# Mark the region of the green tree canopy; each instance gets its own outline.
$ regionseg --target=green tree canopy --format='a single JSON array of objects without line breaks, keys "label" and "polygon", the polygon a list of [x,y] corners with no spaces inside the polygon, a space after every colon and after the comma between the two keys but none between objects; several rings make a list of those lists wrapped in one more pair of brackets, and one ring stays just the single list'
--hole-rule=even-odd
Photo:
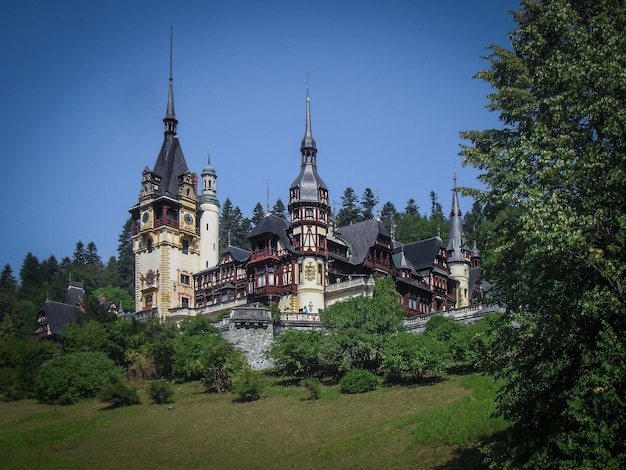
[{"label": "green tree canopy", "polygon": [[509,324],[501,329],[491,369],[507,381],[498,398],[498,412],[510,422],[508,430],[486,447],[491,463],[502,468],[570,467],[575,468],[622,468],[626,462],[626,415],[622,410],[626,397],[626,297],[623,286],[626,273],[626,6],[625,2],[572,0],[544,1],[524,0],[514,16],[517,26],[511,35],[511,49],[492,45],[489,57],[490,68],[477,73],[493,87],[489,107],[499,115],[503,128],[464,132],[462,136],[472,142],[462,149],[466,162],[479,168],[486,191],[472,191],[493,221],[500,216],[497,253],[501,276],[499,281],[509,313]]},{"label": "green tree canopy", "polygon": [[342,201],[342,206],[336,217],[336,225],[339,227],[350,225],[352,223],[362,220],[359,207],[357,205],[358,201],[358,197],[353,188],[347,187],[341,197]]}]

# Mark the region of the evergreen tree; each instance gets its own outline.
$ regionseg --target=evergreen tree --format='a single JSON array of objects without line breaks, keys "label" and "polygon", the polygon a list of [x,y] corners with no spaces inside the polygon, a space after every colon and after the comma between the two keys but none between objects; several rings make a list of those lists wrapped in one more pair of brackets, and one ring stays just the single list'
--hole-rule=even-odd
[{"label": "evergreen tree", "polygon": [[442,207],[439,201],[438,196],[435,192],[431,190],[430,194],[431,204],[431,218],[436,220],[443,221],[445,217],[444,216]]},{"label": "evergreen tree", "polygon": [[338,213],[337,212],[336,223],[337,227],[346,226],[358,221],[362,220],[359,209],[357,206],[358,198],[353,188],[347,186],[341,198],[342,200],[342,207]]},{"label": "evergreen tree", "polygon": [[361,201],[361,211],[363,220],[368,220],[374,218],[374,210],[378,202],[377,198],[371,189],[367,187],[364,192]]},{"label": "evergreen tree", "polygon": [[256,226],[265,216],[265,213],[263,207],[258,201],[253,210],[253,215],[250,221],[252,226]]},{"label": "evergreen tree", "polygon": [[601,0],[524,0],[514,16],[517,26],[511,35],[512,47],[491,46],[490,68],[477,74],[492,86],[489,108],[499,113],[502,128],[464,132],[461,136],[471,142],[463,150],[465,162],[479,168],[486,191],[472,191],[493,221],[497,220],[498,284],[508,311],[494,343],[487,369],[505,380],[497,399],[497,413],[507,419],[509,426],[484,447],[491,466],[501,468],[624,468],[626,464],[626,361],[626,298],[623,287],[626,276],[626,95],[626,2]]},{"label": "evergreen tree", "polygon": [[129,217],[124,224],[122,231],[118,237],[117,257],[117,282],[114,283],[134,298],[135,266],[132,242],[132,221]]},{"label": "evergreen tree", "polygon": [[20,295],[25,298],[40,290],[42,286],[42,281],[39,260],[30,252],[28,252],[23,261],[20,271]]},{"label": "evergreen tree", "polygon": [[287,220],[287,216],[286,209],[284,205],[284,204],[280,198],[278,198],[275,203],[272,209],[272,214],[278,217],[280,217]]},{"label": "evergreen tree", "polygon": [[407,202],[407,204],[405,208],[404,213],[411,216],[416,216],[419,218],[420,214],[419,213],[419,208],[416,203],[414,199],[410,198]]},{"label": "evergreen tree", "polygon": [[12,267],[8,264],[6,264],[3,269],[0,275],[0,323],[6,315],[10,315],[14,310],[17,300],[18,289],[17,282],[13,274]]},{"label": "evergreen tree", "polygon": [[386,228],[390,231],[391,234],[395,233],[398,215],[398,213],[394,205],[389,201],[383,205],[381,212],[381,220]]},{"label": "evergreen tree", "polygon": [[74,266],[79,268],[85,266],[87,263],[87,251],[82,241],[79,240],[76,244],[72,259],[72,263]]},{"label": "evergreen tree", "polygon": [[227,198],[221,208],[220,223],[220,252],[230,245],[246,249],[249,245],[246,237],[250,229],[250,219],[244,218],[239,206],[233,206],[231,200]]}]

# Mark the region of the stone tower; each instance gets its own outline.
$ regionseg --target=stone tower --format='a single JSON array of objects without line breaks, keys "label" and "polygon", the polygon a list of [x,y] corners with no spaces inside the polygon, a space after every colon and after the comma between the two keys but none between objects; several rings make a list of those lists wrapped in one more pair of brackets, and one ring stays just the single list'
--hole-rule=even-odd
[{"label": "stone tower", "polygon": [[135,299],[137,311],[153,311],[163,318],[167,317],[171,309],[193,306],[193,273],[197,272],[200,264],[200,243],[198,217],[197,177],[188,169],[177,134],[177,123],[174,108],[171,50],[170,44],[170,72],[166,114],[164,118],[164,140],[153,169],[146,168],[143,172],[138,204],[131,208],[133,249],[135,256]]},{"label": "stone tower", "polygon": [[299,255],[297,265],[297,296],[299,309],[308,312],[317,312],[324,307],[324,291],[327,280],[327,260],[328,256],[327,245],[328,225],[330,210],[327,187],[317,172],[317,147],[312,135],[311,124],[310,101],[309,93],[307,88],[305,134],[301,144],[301,171],[290,187],[288,210],[291,217],[291,232],[293,248]]},{"label": "stone tower", "polygon": [[201,174],[201,184],[202,186],[200,200],[201,215],[200,226],[200,269],[202,270],[216,266],[218,261],[219,253],[219,214],[220,206],[217,196],[217,190],[216,185],[217,175],[211,163],[209,154],[207,165],[204,168]]},{"label": "stone tower", "polygon": [[471,294],[469,291],[470,277],[470,263],[471,251],[467,248],[465,239],[463,235],[462,215],[459,204],[458,195],[458,189],[456,183],[456,174],[454,177],[453,198],[452,207],[450,217],[449,239],[447,247],[448,264],[452,278],[457,281],[457,293],[456,308],[468,306]]}]

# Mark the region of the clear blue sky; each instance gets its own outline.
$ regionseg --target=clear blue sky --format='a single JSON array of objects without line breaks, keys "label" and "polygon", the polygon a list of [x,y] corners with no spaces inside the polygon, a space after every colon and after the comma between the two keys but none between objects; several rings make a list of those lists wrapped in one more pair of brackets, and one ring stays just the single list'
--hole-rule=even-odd
[{"label": "clear blue sky", "polygon": [[[461,167],[459,131],[499,126],[497,116],[486,110],[488,86],[471,76],[489,64],[483,59],[488,44],[509,45],[508,36],[514,25],[509,12],[519,6],[516,0],[265,1],[52,1],[3,0],[0,18],[1,65],[0,98],[3,107],[0,119],[2,212],[0,264],[11,263],[16,276],[28,251],[40,258],[71,256],[77,240],[95,242],[103,261],[114,255],[128,208],[137,203],[143,168],[153,166],[162,142],[169,69],[170,23],[174,31],[174,93],[179,135],[188,166],[199,175],[209,154],[218,175],[218,197],[222,202],[228,197],[249,217],[256,202],[265,203],[268,183],[272,205],[279,196],[286,203],[290,184],[300,171],[300,141],[304,133],[306,81],[310,86],[313,134],[318,146],[318,169],[338,206],[344,189],[351,185],[360,196],[367,186],[380,193],[381,204],[389,200],[401,211],[410,197],[416,200],[423,214],[430,210],[429,191],[435,190],[446,212],[450,210],[452,179],[455,168],[460,186],[478,186],[476,169]],[[463,210],[470,209],[471,200],[462,200]]]}]

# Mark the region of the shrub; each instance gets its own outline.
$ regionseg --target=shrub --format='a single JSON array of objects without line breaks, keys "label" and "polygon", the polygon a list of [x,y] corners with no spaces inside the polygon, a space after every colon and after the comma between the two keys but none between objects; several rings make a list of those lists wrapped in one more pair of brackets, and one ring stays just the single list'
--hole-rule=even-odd
[{"label": "shrub", "polygon": [[301,383],[309,392],[308,400],[312,401],[321,398],[322,383],[317,379],[304,379]]},{"label": "shrub", "polygon": [[64,405],[71,404],[82,398],[95,397],[108,383],[121,381],[121,372],[110,359],[100,352],[76,352],[55,357],[46,362],[40,369],[35,380],[35,395],[42,403]]},{"label": "shrub", "polygon": [[267,381],[261,372],[253,370],[248,367],[244,367],[237,375],[233,384],[233,389],[238,393],[237,400],[243,402],[259,400],[263,395],[264,390],[267,386]]},{"label": "shrub", "polygon": [[446,347],[429,333],[416,334],[401,332],[389,339],[385,346],[385,356],[381,364],[381,368],[388,380],[416,381],[429,372],[436,373],[442,372],[448,364],[446,352]]},{"label": "shrub", "polygon": [[169,403],[173,401],[173,397],[174,391],[172,383],[168,381],[164,380],[157,380],[159,381],[154,381],[150,384],[148,392],[151,399],[155,404],[162,404]]},{"label": "shrub", "polygon": [[121,407],[134,405],[141,403],[136,388],[128,386],[121,381],[113,383],[110,383],[104,387],[100,395],[100,400],[103,402],[108,402],[114,407]]},{"label": "shrub", "polygon": [[340,381],[340,388],[342,393],[348,393],[352,394],[357,393],[364,393],[375,389],[379,383],[379,377],[369,371],[361,369],[353,369],[346,374]]}]

